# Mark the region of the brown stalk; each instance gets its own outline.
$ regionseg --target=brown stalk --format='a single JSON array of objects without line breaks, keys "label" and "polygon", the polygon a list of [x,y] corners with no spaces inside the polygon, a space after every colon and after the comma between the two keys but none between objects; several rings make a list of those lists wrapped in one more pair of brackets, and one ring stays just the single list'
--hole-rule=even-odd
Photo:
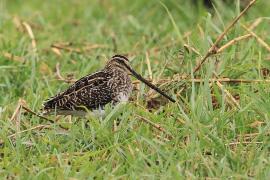
[{"label": "brown stalk", "polygon": [[[24,106],[22,106],[22,108],[31,114],[32,114],[40,118],[50,122],[50,123],[54,124],[55,122],[55,121],[41,115],[33,111],[29,108]],[[68,128],[64,127],[61,125],[58,126],[65,130],[68,130]]]},{"label": "brown stalk", "polygon": [[73,48],[61,45],[62,44],[52,44],[51,47],[54,48],[62,50],[67,50],[65,51],[72,52],[81,53],[82,51],[81,50],[77,48]]},{"label": "brown stalk", "polygon": [[32,46],[33,52],[36,52],[37,51],[37,47],[35,37],[31,27],[27,22],[23,22],[22,24],[25,28],[32,42]]},{"label": "brown stalk", "polygon": [[257,39],[258,42],[266,49],[270,52],[270,47],[265,41],[252,31],[246,27],[246,26],[242,24],[241,26],[248,32]]},{"label": "brown stalk", "polygon": [[66,79],[61,75],[60,70],[60,63],[57,63],[56,66],[56,74],[57,80],[59,80],[63,81],[67,83],[73,83],[77,80],[71,79]]},{"label": "brown stalk", "polygon": [[135,115],[139,118],[138,119],[148,124],[158,130],[164,133],[171,139],[173,138],[167,131],[158,124],[154,123],[153,122],[149,120],[144,117],[137,115]]},{"label": "brown stalk", "polygon": [[264,17],[260,17],[258,18],[249,26],[249,30],[253,30],[255,28],[262,22],[263,18]]},{"label": "brown stalk", "polygon": [[193,52],[201,57],[201,56],[200,52],[193,47],[187,44],[184,44],[184,48],[186,48],[188,52]]},{"label": "brown stalk", "polygon": [[247,39],[253,36],[250,34],[245,34],[247,35],[240,36],[236,38],[235,38],[224,45],[218,49],[216,53],[220,53],[230,46],[231,46],[242,40]]},{"label": "brown stalk", "polygon": [[42,119],[44,119],[50,122],[50,123],[54,123],[56,122],[43,116],[38,114],[37,113],[33,111],[29,108],[25,106],[22,106],[23,109],[32,114]]},{"label": "brown stalk", "polygon": [[101,44],[86,44],[83,48],[84,51],[88,51],[93,49],[102,48],[107,48],[107,45]]},{"label": "brown stalk", "polygon": [[18,62],[24,63],[25,59],[24,61],[24,58],[17,56],[7,52],[4,52],[3,55],[4,57],[10,60],[12,60]]},{"label": "brown stalk", "polygon": [[[262,133],[248,133],[250,134],[238,135],[237,139],[238,137],[238,139],[241,138],[246,138],[251,139],[249,138],[254,138],[261,134]],[[270,135],[270,132],[266,132],[265,135],[268,136]]]},{"label": "brown stalk", "polygon": [[[193,73],[195,73],[200,69],[202,65],[207,59],[209,57],[212,55],[217,53],[218,49],[218,45],[224,37],[238,21],[248,10],[256,1],[257,0],[252,0],[246,7],[226,28],[218,37],[212,46],[211,46],[206,54],[201,60],[198,65],[194,68]],[[186,76],[188,77],[191,75]]]},{"label": "brown stalk", "polygon": [[14,112],[11,118],[10,117],[10,121],[15,122],[16,130],[18,131],[20,130],[20,126],[21,118],[20,120],[21,110],[22,106],[26,105],[26,104],[25,100],[20,98],[18,101],[17,107],[16,107]]},{"label": "brown stalk", "polygon": [[38,125],[36,126],[35,126],[25,130],[19,131],[15,133],[8,136],[10,138],[11,138],[17,135],[17,134],[21,134],[25,132],[31,131],[37,129],[51,128],[49,127],[52,125]]},{"label": "brown stalk", "polygon": [[[208,82],[217,82],[217,81],[225,83],[270,83],[270,79],[260,80],[253,79],[255,80],[249,79],[238,79],[222,78],[212,78],[208,80]],[[205,79],[196,78],[190,79],[185,79],[185,77],[181,77],[183,78],[173,79],[160,79],[158,83],[175,82],[182,81],[180,80],[185,80],[186,82],[203,83],[207,81]],[[139,80],[135,80],[134,82],[133,80],[133,84],[139,84],[140,82]]]},{"label": "brown stalk", "polygon": [[232,106],[236,106],[239,110],[240,108],[240,106],[238,102],[237,101],[227,89],[218,81],[216,81],[217,86],[222,90],[223,90],[226,95],[227,99],[226,97],[228,103]]},{"label": "brown stalk", "polygon": [[62,55],[61,51],[57,48],[51,47],[51,50],[58,56],[62,56]]},{"label": "brown stalk", "polygon": [[82,53],[85,51],[89,51],[93,49],[101,48],[105,48],[108,46],[101,44],[85,44],[87,45],[80,47],[82,48],[79,48],[69,47],[73,44],[69,42],[66,43],[55,43],[51,45],[51,47],[54,53],[57,53],[55,54],[59,55],[62,53],[58,50],[64,50],[69,52]]},{"label": "brown stalk", "polygon": [[22,27],[22,23],[18,16],[14,16],[12,20],[13,22],[13,23],[17,29],[21,32],[25,31],[24,30],[23,25]]},{"label": "brown stalk", "polygon": [[153,77],[152,73],[151,64],[149,58],[149,53],[147,52],[145,52],[146,58],[146,62],[148,70],[150,80],[151,79],[152,81]]},{"label": "brown stalk", "polygon": [[242,142],[232,142],[224,145],[231,146],[233,146],[241,144],[247,145],[248,144],[263,144],[263,142],[253,142],[246,141]]}]

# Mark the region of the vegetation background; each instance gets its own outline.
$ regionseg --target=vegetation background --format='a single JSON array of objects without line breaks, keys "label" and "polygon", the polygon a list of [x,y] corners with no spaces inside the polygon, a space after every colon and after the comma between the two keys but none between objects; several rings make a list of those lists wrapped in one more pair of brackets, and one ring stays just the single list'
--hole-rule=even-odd
[{"label": "vegetation background", "polygon": [[[3,179],[70,179],[101,178],[118,179],[137,178],[149,179],[199,178],[208,179],[230,178],[245,179],[266,179],[270,177],[269,135],[270,131],[270,90],[269,86],[270,52],[270,37],[269,14],[270,0],[258,0],[224,38],[218,47],[222,47],[232,41],[217,54],[210,57],[196,73],[192,73],[195,66],[207,52],[215,40],[241,11],[245,5],[236,0],[226,3],[217,0],[214,8],[208,8],[195,1],[155,0],[118,1],[56,0],[52,1],[30,0],[26,1],[14,0],[0,0],[0,7],[0,174]],[[178,101],[174,104],[168,102],[142,84],[134,80],[135,88],[130,103],[116,110],[108,107],[108,115],[101,121],[91,116],[84,118],[54,116],[48,117],[56,123],[51,123],[30,113],[30,109],[38,113],[44,100],[67,87],[69,82],[102,68],[108,59],[115,54],[127,54],[135,70],[165,90]],[[185,75],[191,75],[183,80]],[[219,77],[219,81],[213,80]]]}]

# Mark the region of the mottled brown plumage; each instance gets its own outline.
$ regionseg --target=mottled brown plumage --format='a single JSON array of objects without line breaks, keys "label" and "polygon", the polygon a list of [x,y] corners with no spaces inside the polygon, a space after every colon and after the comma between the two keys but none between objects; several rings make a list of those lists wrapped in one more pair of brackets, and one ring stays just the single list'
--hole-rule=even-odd
[{"label": "mottled brown plumage", "polygon": [[77,81],[65,91],[51,98],[44,103],[44,114],[47,114],[55,112],[57,114],[73,114],[76,112],[83,112],[88,109],[91,110],[99,109],[103,109],[106,104],[111,103],[115,104],[123,101],[127,101],[132,91],[132,83],[129,74],[131,73],[137,78],[145,83],[150,87],[154,89],[172,101],[175,101],[169,97],[155,86],[148,82],[135,72],[129,65],[128,59],[124,56],[119,55],[115,55],[109,60],[104,69],[100,71],[93,74],[88,75],[82,78]]}]

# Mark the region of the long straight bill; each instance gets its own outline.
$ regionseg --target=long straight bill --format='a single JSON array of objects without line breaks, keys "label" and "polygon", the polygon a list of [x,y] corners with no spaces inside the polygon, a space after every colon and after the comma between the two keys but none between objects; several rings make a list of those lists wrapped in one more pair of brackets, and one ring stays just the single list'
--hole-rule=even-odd
[{"label": "long straight bill", "polygon": [[137,78],[137,79],[141,81],[151,88],[159,93],[168,99],[172,102],[176,102],[175,100],[166,94],[162,91],[156,86],[151,83],[145,79],[140,75],[137,73],[127,65],[124,63],[124,64],[128,70],[132,73],[133,76]]}]

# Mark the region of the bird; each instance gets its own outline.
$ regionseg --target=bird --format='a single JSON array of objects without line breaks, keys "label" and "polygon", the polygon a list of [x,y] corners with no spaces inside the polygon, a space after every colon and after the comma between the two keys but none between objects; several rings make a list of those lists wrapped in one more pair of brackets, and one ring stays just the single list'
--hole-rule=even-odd
[{"label": "bird", "polygon": [[48,115],[52,114],[61,115],[68,115],[83,116],[89,111],[96,111],[103,110],[105,106],[110,103],[114,106],[115,105],[122,102],[127,102],[132,92],[133,87],[130,75],[132,75],[136,78],[168,99],[173,102],[177,102],[175,100],[162,91],[156,86],[151,83],[145,79],[139,74],[133,70],[127,57],[122,55],[113,55],[107,62],[103,69],[92,74],[87,75],[83,77],[78,80],[64,91],[46,100],[43,104],[43,109],[42,115]]}]

